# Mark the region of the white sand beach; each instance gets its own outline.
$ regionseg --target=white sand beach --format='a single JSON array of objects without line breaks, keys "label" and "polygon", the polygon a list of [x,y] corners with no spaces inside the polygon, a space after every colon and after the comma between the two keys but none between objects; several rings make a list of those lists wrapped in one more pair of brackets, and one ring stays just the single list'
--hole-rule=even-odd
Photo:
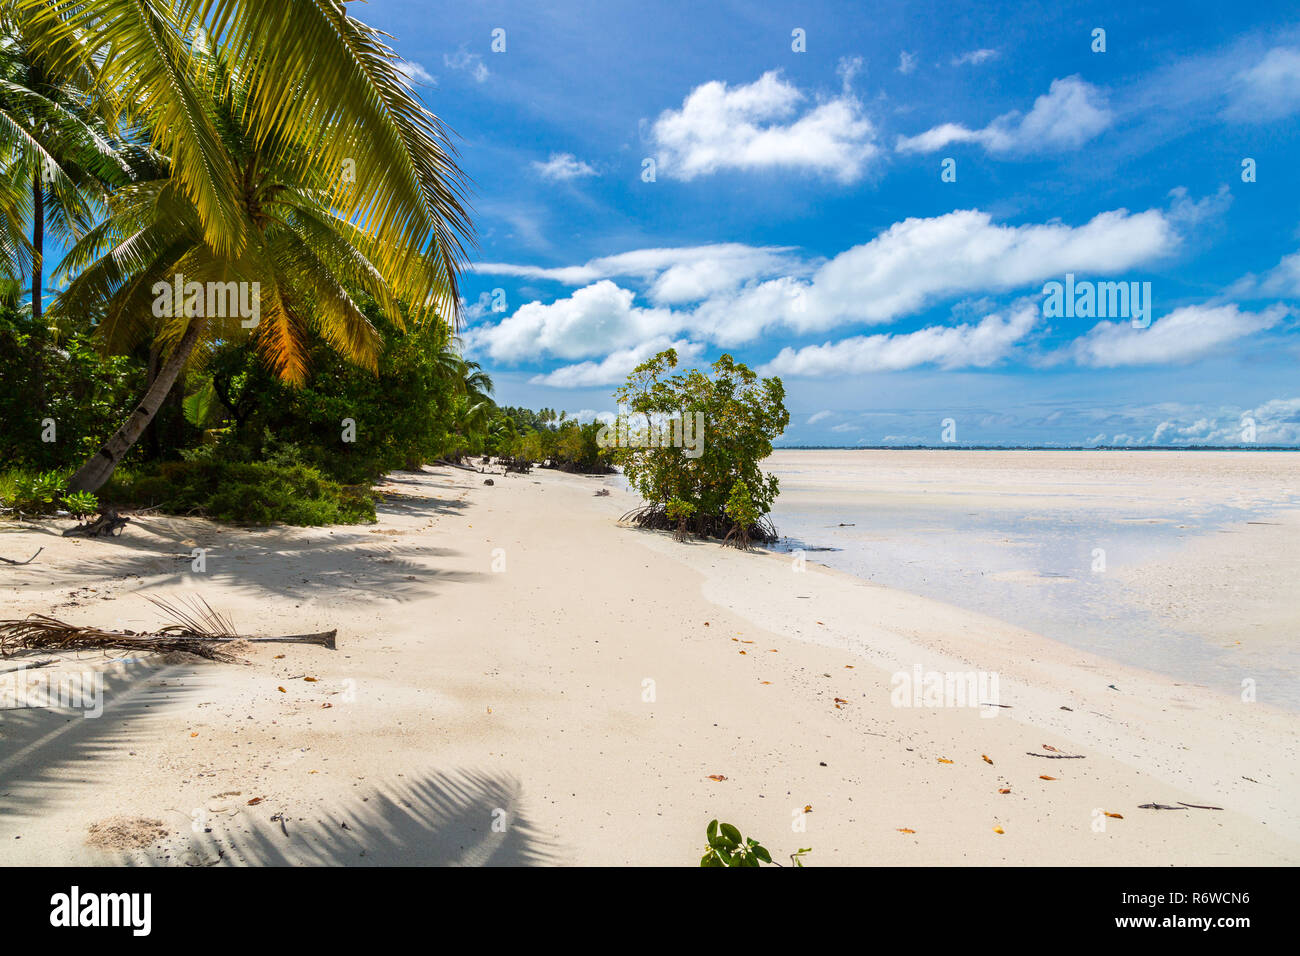
[{"label": "white sand beach", "polygon": [[[195,519],[139,514],[115,540],[62,539],[63,522],[0,525],[0,554],[16,559],[45,548],[31,565],[0,568],[0,618],[43,612],[74,623],[142,630],[162,623],[148,596],[201,595],[252,637],[338,629],[338,649],[269,644],[241,646],[242,665],[170,655],[111,662],[102,654],[64,654],[41,674],[103,672],[103,716],[29,707],[0,711],[0,864],[591,864],[696,865],[710,819],[730,821],[768,846],[776,860],[809,846],[808,865],[1271,865],[1300,863],[1300,786],[1295,713],[1081,651],[990,615],[874,583],[782,553],[747,553],[618,526],[635,499],[606,480],[538,471],[505,477],[434,466],[392,476],[377,526],[243,530]],[[1179,613],[1208,620],[1215,639],[1241,629],[1237,594],[1201,585],[1249,567],[1294,568],[1297,539],[1267,524],[1260,535],[1231,540],[1236,566],[1188,549],[1136,583],[1195,594]],[[1123,457],[1150,495],[1268,494],[1294,464],[1261,454],[1229,471],[1170,483],[1157,456]],[[891,702],[892,674],[995,672],[1000,707],[898,707]],[[1293,589],[1262,607],[1261,642],[1295,640],[1300,597]],[[1022,471],[1028,453],[974,453],[1019,476],[1027,493],[1039,479]],[[1,682],[18,666],[46,656],[0,660]],[[192,549],[207,549],[204,573],[191,571]],[[1122,465],[1097,452],[1096,469]]]}]

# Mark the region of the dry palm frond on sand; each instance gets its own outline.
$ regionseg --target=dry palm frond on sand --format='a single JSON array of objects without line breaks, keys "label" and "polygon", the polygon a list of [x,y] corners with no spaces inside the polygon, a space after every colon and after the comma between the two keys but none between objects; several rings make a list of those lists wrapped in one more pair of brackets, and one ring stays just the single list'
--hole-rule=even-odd
[{"label": "dry palm frond on sand", "polygon": [[234,641],[317,644],[334,650],[336,631],[268,638],[245,638],[238,634],[229,618],[213,609],[200,596],[179,604],[149,596],[150,601],[175,622],[152,632],[117,631],[70,624],[44,614],[33,614],[24,619],[0,621],[0,656],[7,657],[21,649],[60,651],[73,650],[118,649],[142,652],[184,651],[212,659],[229,661],[236,659],[223,649],[223,645]]}]

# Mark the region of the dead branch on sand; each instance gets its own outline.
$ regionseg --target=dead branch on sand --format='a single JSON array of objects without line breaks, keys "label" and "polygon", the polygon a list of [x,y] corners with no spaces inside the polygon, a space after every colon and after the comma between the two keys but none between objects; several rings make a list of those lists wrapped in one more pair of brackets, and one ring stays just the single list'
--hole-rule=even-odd
[{"label": "dead branch on sand", "polygon": [[29,564],[43,551],[43,547],[41,547],[30,557],[24,561],[20,561],[0,556],[0,560],[8,564],[19,566]]},{"label": "dead branch on sand", "polygon": [[312,644],[335,650],[336,629],[319,633],[263,638],[246,638],[238,635],[230,619],[212,609],[202,598],[194,598],[186,608],[151,596],[150,601],[176,622],[152,632],[116,631],[70,624],[46,615],[32,614],[25,619],[0,621],[0,656],[8,657],[20,649],[66,650],[116,649],[143,652],[184,651],[215,660],[235,660],[222,646],[241,639],[250,643],[289,643]]}]

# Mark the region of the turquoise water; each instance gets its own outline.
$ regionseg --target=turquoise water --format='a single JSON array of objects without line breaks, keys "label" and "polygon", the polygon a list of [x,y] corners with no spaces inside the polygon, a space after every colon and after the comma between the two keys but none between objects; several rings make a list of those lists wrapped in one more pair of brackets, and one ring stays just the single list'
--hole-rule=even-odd
[{"label": "turquoise water", "polygon": [[[1224,506],[1152,518],[1149,509],[1127,513],[1116,508],[1042,511],[1004,509],[969,511],[951,507],[952,499],[927,507],[893,504],[884,508],[801,495],[796,502],[778,500],[772,516],[782,537],[776,550],[806,549],[808,560],[875,582],[984,613],[1085,651],[1237,695],[1243,670],[1239,653],[1156,620],[1128,599],[1131,586],[1116,573],[1175,552],[1194,536],[1213,533],[1229,525],[1260,518],[1260,511]],[[1249,672],[1261,685],[1268,682],[1270,702],[1300,711],[1300,654],[1267,667],[1251,666]]]}]

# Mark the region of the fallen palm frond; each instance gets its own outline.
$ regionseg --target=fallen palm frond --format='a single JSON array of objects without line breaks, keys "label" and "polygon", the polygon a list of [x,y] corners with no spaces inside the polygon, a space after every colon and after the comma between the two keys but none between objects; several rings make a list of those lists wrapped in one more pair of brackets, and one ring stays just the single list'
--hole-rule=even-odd
[{"label": "fallen palm frond", "polygon": [[264,638],[246,638],[239,635],[230,619],[211,608],[202,598],[194,598],[184,607],[150,596],[150,601],[176,622],[152,632],[116,631],[70,624],[44,614],[31,614],[26,619],[0,621],[0,656],[8,657],[20,649],[39,650],[75,650],[118,649],[142,652],[184,651],[215,660],[235,660],[222,646],[233,641],[316,644],[335,650],[336,630],[321,633]]}]

